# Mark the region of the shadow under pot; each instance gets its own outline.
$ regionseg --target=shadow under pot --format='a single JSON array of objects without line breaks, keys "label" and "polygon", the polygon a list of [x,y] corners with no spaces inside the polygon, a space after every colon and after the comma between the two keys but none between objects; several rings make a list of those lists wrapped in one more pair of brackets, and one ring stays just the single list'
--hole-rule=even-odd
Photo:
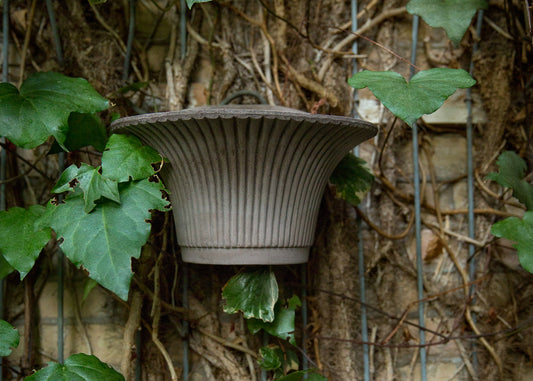
[{"label": "shadow under pot", "polygon": [[313,114],[277,106],[232,106],[203,107],[175,112],[147,114],[123,118],[114,122],[111,127],[114,133],[128,133],[138,137],[146,144],[156,149],[168,160],[160,174],[169,191],[174,214],[177,237],[183,260],[187,262],[209,264],[294,264],[307,262],[314,237],[321,198],[330,175],[344,156],[357,145],[375,135],[378,131],[372,124],[346,117]]}]

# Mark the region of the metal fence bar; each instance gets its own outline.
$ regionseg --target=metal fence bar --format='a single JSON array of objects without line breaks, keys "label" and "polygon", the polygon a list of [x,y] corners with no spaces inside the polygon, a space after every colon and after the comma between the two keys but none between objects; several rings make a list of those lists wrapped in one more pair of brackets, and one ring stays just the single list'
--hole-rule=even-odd
[{"label": "metal fence bar", "polygon": [[57,26],[54,9],[53,4],[53,0],[46,0],[46,4],[49,16],[50,24],[52,29],[54,42],[58,64],[62,67],[64,66],[64,62],[63,53],[61,42]]},{"label": "metal fence bar", "polygon": [[[125,83],[128,79],[131,61],[133,43],[135,34],[136,20],[136,0],[128,0],[129,10],[129,21],[127,41],[123,67],[122,79]],[[134,376],[136,381],[140,381],[142,378],[142,367],[141,363],[142,353],[142,335],[141,330],[137,330],[135,337],[135,353],[136,355]]]},{"label": "metal fence bar", "polygon": [[187,52],[187,47],[186,43],[187,39],[186,18],[187,8],[186,1],[184,0],[180,0],[180,38],[181,58],[184,60]]},{"label": "metal fence bar", "polygon": [[[64,358],[64,281],[64,275],[65,257],[62,251],[58,247],[57,256],[58,254],[57,275],[57,336],[58,362],[63,364]],[[62,68],[64,65],[64,60],[62,47],[56,20],[53,4],[53,0],[46,0],[46,4],[51,27],[53,34],[53,38],[56,51],[56,58],[59,64]],[[62,172],[65,165],[65,152],[58,153],[58,163],[59,171]]]},{"label": "metal fence bar", "polygon": [[[302,369],[304,370],[308,369],[308,356],[306,348],[306,343],[308,338],[306,328],[308,324],[308,315],[307,292],[308,283],[307,272],[307,264],[301,265],[302,292],[302,304],[301,308],[302,320],[302,348],[303,354],[302,365]],[[308,379],[307,374],[304,374],[304,379]]]},{"label": "metal fence bar", "polygon": [[[9,0],[3,0],[3,22],[2,29],[3,33],[2,46],[3,61],[2,72],[2,82],[8,82],[9,60]],[[3,182],[6,178],[7,156],[5,148],[0,148],[0,211],[6,210],[6,186]],[[3,319],[4,315],[4,278],[0,282],[0,319]],[[3,358],[0,356],[0,381],[3,381]],[[0,142],[4,143],[5,139],[0,137]]]},{"label": "metal fence bar", "polygon": [[[61,364],[64,360],[64,281],[65,254],[58,248],[57,252],[58,258],[58,271],[57,275],[58,279],[57,291],[58,289],[57,298],[57,332],[58,354],[58,362]],[[65,156],[64,152],[58,153],[59,170],[61,173],[64,168],[65,160]]]},{"label": "metal fence bar", "polygon": [[[184,339],[183,340],[183,359],[182,357],[183,365],[183,370],[182,374],[183,376],[183,380],[187,381],[189,376],[189,324],[187,320],[183,320]],[[184,308],[189,308],[188,299],[189,273],[188,266],[182,261],[182,268],[183,272],[182,279],[182,303]]]},{"label": "metal fence bar", "polygon": [[[417,278],[417,292],[419,301],[424,298],[423,271],[423,267],[421,241],[421,200],[419,161],[418,132],[416,122],[412,129],[413,161],[414,186],[415,220],[416,256]],[[419,325],[423,328],[419,330],[420,340],[420,353],[421,381],[427,381],[427,367],[426,348],[423,346],[426,344],[424,327],[425,327],[424,305],[421,301],[418,305],[418,313]],[[418,35],[419,21],[419,17],[414,14],[412,29],[411,64],[416,64]],[[410,78],[415,74],[415,69],[412,65],[410,68]]]},{"label": "metal fence bar", "polygon": [[[3,48],[2,51],[3,57],[2,78],[3,83],[8,81],[9,59],[9,0],[3,0],[3,24],[2,28],[3,36],[2,44]],[[0,195],[0,197],[5,197],[5,195]],[[0,200],[0,205],[4,202]],[[2,200],[5,198],[0,198]]]},{"label": "metal fence bar", "polygon": [[359,215],[357,218],[358,234],[358,272],[360,284],[361,317],[361,334],[363,343],[363,373],[364,381],[370,381],[370,369],[369,348],[368,341],[369,343],[368,333],[368,329],[366,301],[365,265],[364,256],[363,230],[363,224]]},{"label": "metal fence bar", "polygon": [[127,42],[126,51],[124,62],[124,66],[122,78],[123,81],[127,81],[129,73],[130,64],[134,37],[136,20],[135,16],[136,8],[136,0],[129,0],[129,25]]},{"label": "metal fence bar", "polygon": [[[264,347],[268,346],[269,340],[269,334],[265,331],[263,329],[262,346]],[[266,370],[262,369],[261,370],[260,377],[260,381],[267,381],[267,374]]]},{"label": "metal fence bar", "polygon": [[[65,257],[62,251],[58,247],[57,256],[58,254],[57,283],[57,330],[58,362],[63,364],[64,358],[64,281],[65,283],[64,275]],[[55,16],[55,13],[52,0],[46,0],[46,4],[53,35],[57,61],[61,67],[64,65],[63,52],[60,38]],[[58,153],[58,163],[59,171],[62,172],[65,165],[65,156],[64,152]]]},{"label": "metal fence bar", "polygon": [[[468,203],[468,232],[469,238],[475,239],[475,227],[474,204],[474,184],[473,143],[473,130],[472,107],[472,89],[468,87],[466,100],[467,112],[467,181]],[[481,34],[481,30],[483,18],[483,9],[478,12],[476,28],[476,39],[473,44],[472,55],[469,68],[470,75],[473,75],[474,69],[474,56],[478,49],[478,40]],[[476,248],[473,244],[469,244],[468,256],[469,266],[469,274],[470,280],[474,280],[476,276],[476,263],[475,252]],[[475,372],[478,368],[478,358],[476,348],[476,341],[472,342],[472,361]],[[470,286],[470,298],[474,297],[475,285]],[[471,316],[475,323],[476,317],[474,312]]]},{"label": "metal fence bar", "polygon": [[[365,270],[364,247],[363,228],[364,226],[359,214],[356,220],[356,224],[358,231],[358,271],[359,285],[361,308],[360,312],[361,316],[361,338],[363,342],[363,377],[364,381],[370,381],[370,364],[368,338],[368,323],[366,303],[366,291]],[[358,28],[358,22],[357,18],[358,8],[358,0],[351,0],[351,23],[352,21],[351,31],[356,32]],[[353,98],[352,117],[359,119],[360,117],[357,110],[358,91],[354,88]],[[354,57],[352,64],[352,74],[358,73],[357,59]],[[358,53],[358,43],[356,39],[352,46],[352,51],[356,56]],[[359,156],[359,145],[354,150],[354,154]]]},{"label": "metal fence bar", "polygon": [[[185,59],[187,52],[186,42],[187,38],[186,22],[187,6],[185,0],[180,0],[180,45],[181,60]],[[189,377],[189,332],[190,328],[187,320],[183,320],[184,339],[183,342],[183,355],[182,359],[183,363],[183,368],[182,377],[184,381],[187,381]],[[188,308],[188,298],[189,276],[189,271],[186,263],[182,262],[183,275],[182,278],[182,299],[183,307]]]},{"label": "metal fence bar", "polygon": [[[358,27],[357,12],[358,14],[358,0],[351,0],[351,32],[354,33],[357,31]],[[358,95],[357,89],[354,89],[353,97],[353,101],[354,107],[352,107],[352,117],[360,119],[357,109]],[[352,63],[352,75],[358,72],[357,58],[353,58]],[[358,40],[356,39],[352,45],[352,51],[357,57],[358,53]],[[354,149],[358,150],[359,146]]]}]

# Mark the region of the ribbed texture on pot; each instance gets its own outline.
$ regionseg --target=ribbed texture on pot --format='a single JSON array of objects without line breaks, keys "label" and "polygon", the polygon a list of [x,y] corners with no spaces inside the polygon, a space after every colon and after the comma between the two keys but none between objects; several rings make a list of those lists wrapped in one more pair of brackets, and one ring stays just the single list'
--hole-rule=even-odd
[{"label": "ribbed texture on pot", "polygon": [[[178,239],[184,260],[194,262],[228,264],[232,263],[251,264],[299,263],[307,261],[308,248],[312,245],[321,197],[328,179],[337,164],[354,146],[376,134],[375,128],[367,123],[348,118],[309,114],[279,107],[226,107],[195,109],[174,113],[150,114],[118,120],[112,127],[116,132],[129,132],[159,151],[169,162],[163,168],[161,175],[170,192]],[[294,247],[295,258],[285,258],[291,251]],[[208,257],[210,248],[216,256],[211,261]],[[262,247],[267,257],[260,259]],[[256,256],[247,260],[246,252]],[[200,258],[192,258],[193,254],[201,253]]]}]

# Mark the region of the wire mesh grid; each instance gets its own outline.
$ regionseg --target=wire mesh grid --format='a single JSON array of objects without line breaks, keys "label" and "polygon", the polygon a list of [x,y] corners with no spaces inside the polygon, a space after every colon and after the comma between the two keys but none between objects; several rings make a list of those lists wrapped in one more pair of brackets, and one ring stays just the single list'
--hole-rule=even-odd
[{"label": "wire mesh grid", "polygon": [[[420,182],[417,127],[413,131],[413,160],[415,195],[415,218],[417,265],[417,289],[419,301],[424,299],[423,278],[423,267],[421,250],[420,219]],[[363,377],[365,381],[371,380],[369,358],[369,340],[367,320],[364,262],[363,235],[364,223],[359,219],[360,228],[359,235],[359,270],[358,274],[360,287],[361,315],[361,335],[363,343]],[[473,160],[472,105],[470,89],[467,98],[468,116],[467,133],[468,169],[468,215],[469,237],[473,239],[475,233],[473,207],[474,203],[473,192]],[[424,303],[420,302],[418,306],[418,317],[420,328],[420,376],[422,381],[427,381],[427,361],[425,345],[425,318]],[[8,82],[8,73],[9,1],[3,0],[3,64],[2,77],[4,82]],[[63,362],[63,327],[62,304],[64,281],[61,275],[62,261],[60,261],[58,288],[58,347],[59,361]],[[4,149],[0,149],[0,210],[5,210],[6,187],[2,182],[6,177],[6,153]],[[415,63],[416,59],[418,38],[418,18],[416,15],[413,19],[412,36],[412,51],[411,62]],[[303,267],[302,272],[303,276],[302,299],[305,303],[302,307],[303,326],[307,326],[307,285],[306,272]],[[183,378],[187,379],[189,372],[189,353],[187,340],[184,340],[183,355]],[[184,306],[187,307],[187,295],[188,285],[187,267],[183,265],[182,289]],[[54,21],[54,40],[57,52],[58,60],[62,62],[61,44],[56,26]],[[357,31],[357,0],[352,0],[352,31]],[[3,311],[3,282],[0,286],[0,318]],[[186,35],[185,22],[182,17],[181,39],[185,42]],[[127,53],[124,65],[125,76],[127,74],[131,55]],[[479,12],[477,23],[477,33],[479,37],[483,12]],[[475,265],[471,262],[470,269],[470,278],[475,280]],[[469,244],[469,257],[474,258],[475,245]],[[50,20],[54,20],[53,8],[47,1]],[[304,369],[308,367],[306,351],[302,359]],[[131,16],[130,21],[130,33],[134,28],[135,18]],[[304,352],[306,347],[307,336],[302,334]],[[358,54],[357,43],[353,45],[353,54]],[[262,372],[261,380],[267,380],[266,372]],[[140,371],[136,373],[136,380],[141,380]],[[185,9],[185,0],[181,0],[181,9]],[[128,43],[128,50],[131,54],[131,42],[129,38]],[[470,63],[470,74],[474,69],[473,62]],[[189,328],[185,320],[184,328],[187,332]],[[131,1],[131,10],[136,2]],[[182,43],[183,50],[187,44]],[[185,56],[186,50],[180,53]],[[475,364],[475,355],[476,351],[473,350]],[[0,381],[3,373],[0,372]],[[478,49],[476,43],[474,50]]]}]

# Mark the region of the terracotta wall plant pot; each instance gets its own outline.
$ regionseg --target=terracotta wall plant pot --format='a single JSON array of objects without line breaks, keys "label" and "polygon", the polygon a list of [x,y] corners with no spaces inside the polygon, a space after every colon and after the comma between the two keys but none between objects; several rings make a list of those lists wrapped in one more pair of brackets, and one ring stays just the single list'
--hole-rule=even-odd
[{"label": "terracotta wall plant pot", "polygon": [[160,175],[170,192],[178,240],[184,262],[223,264],[289,264],[306,262],[313,241],[319,206],[328,179],[337,164],[353,147],[375,135],[377,131],[372,124],[346,117],[308,114],[297,110],[270,106],[218,106],[183,110],[178,112],[157,113],[123,118],[112,123],[112,132],[133,134],[160,152],[169,162],[163,168]]}]

